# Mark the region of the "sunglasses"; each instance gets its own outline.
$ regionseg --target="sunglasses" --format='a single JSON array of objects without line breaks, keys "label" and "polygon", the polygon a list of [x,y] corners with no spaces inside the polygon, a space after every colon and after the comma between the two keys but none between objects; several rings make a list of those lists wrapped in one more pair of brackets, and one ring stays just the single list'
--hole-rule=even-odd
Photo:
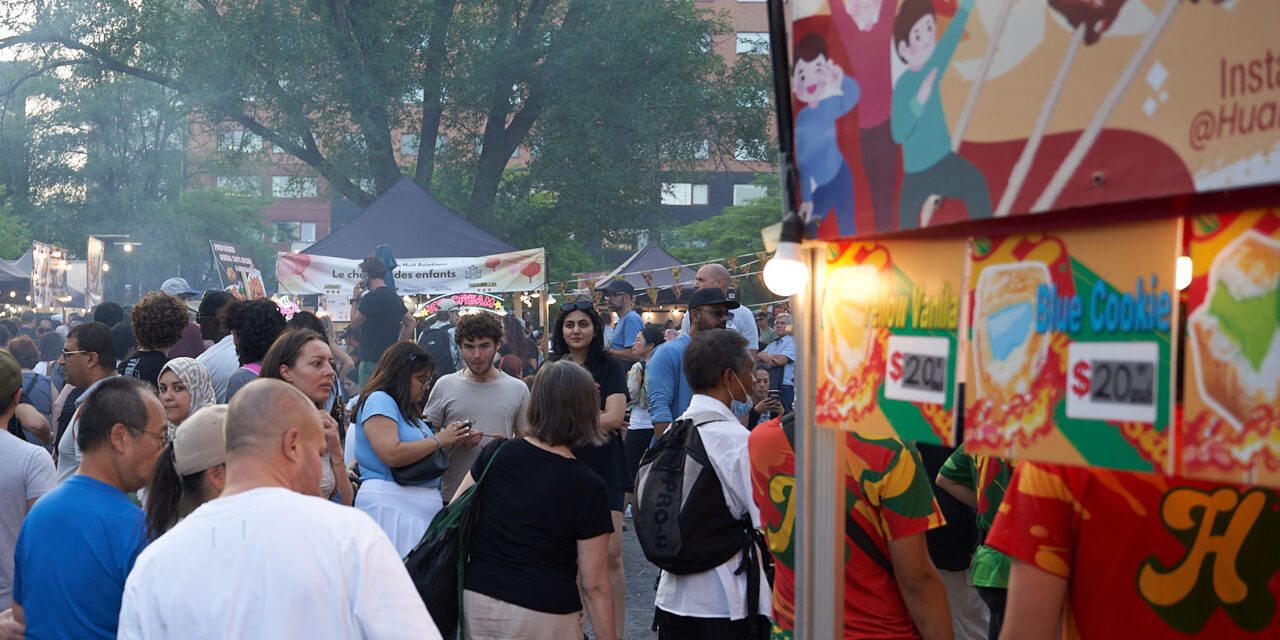
[{"label": "sunglasses", "polygon": [[692,310],[700,314],[705,313],[710,314],[716,319],[724,317],[729,313],[726,309],[715,307],[708,308],[706,307],[698,307]]},{"label": "sunglasses", "polygon": [[572,310],[579,310],[584,311],[593,308],[594,304],[592,301],[586,300],[580,300],[580,301],[565,303],[560,306],[561,312],[568,312]]}]

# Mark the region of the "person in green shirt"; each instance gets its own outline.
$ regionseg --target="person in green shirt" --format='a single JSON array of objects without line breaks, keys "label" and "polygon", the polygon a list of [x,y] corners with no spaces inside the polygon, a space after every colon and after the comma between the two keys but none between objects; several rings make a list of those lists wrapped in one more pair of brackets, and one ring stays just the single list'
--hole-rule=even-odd
[{"label": "person in green shirt", "polygon": [[[1012,477],[1014,461],[985,456],[971,456],[966,453],[963,444],[947,459],[936,479],[937,486],[961,501],[976,509],[976,524],[983,541],[991,527]],[[970,569],[972,581],[980,596],[990,609],[988,640],[995,640],[999,637],[1003,619],[1011,562],[1008,556],[982,543],[975,551]]]},{"label": "person in green shirt", "polygon": [[755,313],[755,318],[759,334],[759,342],[762,348],[778,339],[778,334],[774,331],[772,319],[767,312],[762,310]]},{"label": "person in green shirt", "polygon": [[890,130],[893,138],[902,148],[903,175],[898,203],[899,229],[915,229],[928,222],[920,219],[921,210],[933,195],[963,200],[971,219],[991,217],[992,210],[987,182],[983,174],[969,161],[954,153],[939,88],[940,81],[959,43],[975,0],[960,0],[957,10],[946,31],[939,40],[936,35],[936,18],[931,0],[904,0],[894,21],[894,50],[907,67],[894,85],[891,108]]}]

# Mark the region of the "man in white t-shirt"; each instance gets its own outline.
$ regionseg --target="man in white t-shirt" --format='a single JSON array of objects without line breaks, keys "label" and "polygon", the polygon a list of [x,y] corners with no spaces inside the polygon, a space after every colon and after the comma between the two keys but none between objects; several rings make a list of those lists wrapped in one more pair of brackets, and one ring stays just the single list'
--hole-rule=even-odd
[{"label": "man in white t-shirt", "polygon": [[[52,459],[45,449],[8,434],[0,433],[0,612],[12,607],[12,584],[14,568],[14,551],[23,520],[36,500],[53,489],[56,483]],[[14,414],[21,397],[22,371],[16,359],[6,351],[0,351],[0,423],[7,424]],[[0,619],[0,631],[6,622]]]},{"label": "man in white t-shirt", "polygon": [[226,485],[222,496],[200,507],[142,552],[126,582],[117,637],[124,639],[165,638],[188,636],[215,638],[442,638],[393,546],[378,525],[364,513],[318,498],[325,450],[322,413],[294,387],[278,380],[260,379],[245,385],[234,397],[226,414]]},{"label": "man in white t-shirt", "polygon": [[505,373],[494,365],[495,356],[502,342],[503,332],[500,320],[493,314],[482,312],[463,317],[455,329],[455,340],[459,348],[464,366],[457,372],[441,377],[433,387],[424,412],[426,421],[435,428],[469,419],[474,421],[472,435],[449,451],[450,466],[441,479],[440,491],[442,500],[449,501],[479,453],[475,447],[485,435],[513,438],[522,433],[525,427],[529,390],[524,382]]},{"label": "man in white t-shirt", "polygon": [[[748,446],[749,432],[729,409],[734,402],[748,402],[752,379],[753,361],[746,352],[747,343],[737,334],[725,329],[698,330],[684,350],[685,375],[694,394],[682,418],[692,418],[701,423],[714,414],[720,419],[700,424],[698,431],[712,467],[721,485],[727,507],[735,518],[749,517],[754,529],[761,526],[760,513],[752,498],[751,467]],[[725,562],[707,571],[684,575],[661,572],[655,600],[659,640],[682,640],[688,638],[745,638],[753,626],[762,638],[769,635],[769,615],[772,610],[770,586],[759,563],[755,568],[758,586],[755,610],[749,611],[748,578],[745,571],[738,572],[742,554],[740,550]]]},{"label": "man in white t-shirt", "polygon": [[[746,339],[750,355],[754,359],[758,349],[759,337],[759,332],[752,312],[744,305],[730,310],[727,328],[737,333]],[[701,266],[696,273],[694,286],[695,290],[713,287],[719,288],[728,299],[731,275],[723,265],[712,263]],[[689,315],[685,314],[681,322],[681,333],[687,333],[689,329]]]}]

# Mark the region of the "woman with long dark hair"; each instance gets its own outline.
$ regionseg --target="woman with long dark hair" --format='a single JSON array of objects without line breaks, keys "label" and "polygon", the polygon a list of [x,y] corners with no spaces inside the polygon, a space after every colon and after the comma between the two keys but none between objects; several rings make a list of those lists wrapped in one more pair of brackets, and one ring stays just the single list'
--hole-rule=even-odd
[{"label": "woman with long dark hair", "polygon": [[434,369],[433,359],[422,347],[410,341],[402,341],[394,344],[383,353],[364,388],[364,393],[352,412],[352,440],[361,477],[361,489],[356,498],[355,506],[370,515],[384,530],[402,557],[408,554],[442,506],[438,477],[415,485],[398,484],[391,469],[413,464],[460,441],[469,429],[460,420],[434,432],[421,418]]},{"label": "woman with long dark hair", "polygon": [[197,507],[219,496],[225,485],[225,441],[223,428],[227,405],[209,405],[192,414],[178,425],[171,440],[165,447],[157,461],[146,489],[145,504],[149,538],[153,540],[167,531]]},{"label": "woman with long dark hair", "polygon": [[517,378],[522,378],[535,374],[537,367],[537,355],[536,346],[528,337],[524,328],[514,314],[509,313],[502,317],[503,336],[502,345],[498,351],[499,356],[504,358],[509,355],[515,355],[521,364],[521,370],[518,376],[507,372]]},{"label": "woman with long dark hair", "polygon": [[609,573],[614,603],[614,618],[620,628],[624,627],[625,605],[625,581],[622,562],[622,531],[625,494],[631,490],[633,479],[628,472],[626,455],[620,432],[623,426],[627,396],[625,363],[609,355],[604,345],[602,320],[589,297],[562,305],[553,327],[552,346],[557,359],[573,362],[586,368],[591,374],[597,386],[601,413],[599,419],[600,426],[609,436],[603,445],[584,445],[573,449],[573,454],[605,482],[613,526],[609,541]]},{"label": "woman with long dark hair", "polygon": [[343,462],[342,426],[345,422],[345,410],[341,403],[335,403],[329,412],[324,407],[336,383],[331,350],[324,336],[309,330],[289,330],[281,334],[263,357],[261,377],[279,379],[291,384],[305,395],[325,417],[324,435],[327,449],[327,460],[323,469],[321,496],[332,499],[336,496],[340,504],[353,505],[354,490]]}]

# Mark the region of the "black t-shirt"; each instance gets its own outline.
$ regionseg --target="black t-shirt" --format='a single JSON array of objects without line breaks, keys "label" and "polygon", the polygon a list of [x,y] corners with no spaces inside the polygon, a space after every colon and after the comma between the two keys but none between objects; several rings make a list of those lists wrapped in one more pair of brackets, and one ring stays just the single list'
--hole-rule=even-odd
[{"label": "black t-shirt", "polygon": [[[625,447],[619,432],[610,432],[608,441],[604,445],[596,446],[590,445],[574,448],[573,453],[580,460],[599,475],[610,489],[632,490],[633,482],[626,459]],[[600,409],[604,411],[606,399],[611,395],[618,394],[627,395],[626,378],[626,365],[622,361],[607,354],[603,354],[585,364],[595,380],[600,394]]]},{"label": "black t-shirt", "polygon": [[400,334],[400,322],[407,310],[401,298],[394,293],[389,287],[383,286],[369,292],[361,298],[358,310],[366,318],[360,329],[359,356],[361,361],[376,363],[387,349],[396,342]]},{"label": "black t-shirt", "polygon": [[158,387],[158,377],[164,365],[169,359],[165,354],[157,351],[140,351],[120,363],[117,370],[122,376],[138,378],[149,383],[154,387]]},{"label": "black t-shirt", "polygon": [[55,448],[60,442],[68,427],[70,422],[74,416],[77,406],[76,402],[80,396],[85,392],[82,388],[74,387],[66,398],[60,414],[57,420],[57,432],[55,438]]},{"label": "black t-shirt", "polygon": [[[604,483],[582,463],[539,448],[520,438],[503,445],[481,486],[479,512],[470,545],[470,558],[465,571],[465,588],[522,607],[552,614],[568,614],[582,609],[577,582],[577,541],[613,532]],[[470,469],[471,477],[479,479],[500,441],[486,445]]]}]

